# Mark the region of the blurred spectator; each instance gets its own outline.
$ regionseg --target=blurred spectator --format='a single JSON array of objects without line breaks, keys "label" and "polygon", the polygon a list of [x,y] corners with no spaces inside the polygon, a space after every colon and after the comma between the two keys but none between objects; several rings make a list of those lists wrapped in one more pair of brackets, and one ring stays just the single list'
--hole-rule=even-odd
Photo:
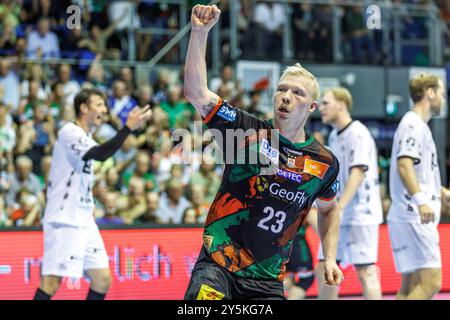
[{"label": "blurred spectator", "polygon": [[168,88],[168,92],[167,94],[168,98],[166,102],[162,101],[160,104],[161,109],[168,115],[170,129],[181,128],[187,128],[191,121],[194,113],[194,109],[190,104],[183,101],[182,98],[182,89],[180,85],[172,85]]},{"label": "blurred spectator", "polygon": [[114,161],[116,164],[115,166],[120,174],[124,174],[134,171],[135,165],[134,161],[137,151],[135,146],[136,142],[136,137],[130,134],[124,142],[122,146],[113,156]]},{"label": "blurred spectator", "polygon": [[171,168],[174,163],[180,159],[173,155],[172,150],[173,145],[171,140],[168,138],[162,138],[161,141],[159,152],[155,152],[153,155],[153,161],[155,162],[154,167],[158,168],[157,169],[156,174],[156,180],[160,185],[166,181],[170,178],[170,172]]},{"label": "blurred spectator", "polygon": [[[140,19],[138,15],[135,7],[135,3],[127,1],[114,1],[109,5],[108,12],[110,21],[119,21],[116,26],[117,30],[122,31],[127,30],[130,26],[134,29],[140,27]],[[126,13],[124,17],[122,16]]]},{"label": "blurred spectator", "polygon": [[33,145],[36,140],[36,132],[34,128],[33,121],[28,121],[24,122],[26,123],[22,123],[18,129],[17,142],[15,150],[15,154],[18,155],[27,155],[33,147]]},{"label": "blurred spectator", "polygon": [[297,4],[292,4],[293,8],[292,15],[293,46],[294,46],[295,57],[301,60],[314,60],[314,48],[316,44],[317,21],[316,20],[315,11],[310,3],[299,3]]},{"label": "blurred spectator", "polygon": [[128,12],[123,12],[121,16],[116,20],[109,24],[106,28],[102,29],[99,25],[93,23],[90,29],[90,33],[84,37],[77,43],[77,47],[81,49],[83,48],[92,52],[96,54],[100,54],[106,59],[119,60],[121,55],[119,48],[107,48],[108,41],[111,37],[116,29],[118,24],[127,16]]},{"label": "blurred spectator", "polygon": [[[108,189],[107,185],[104,179],[97,179],[94,184],[93,188],[94,204],[95,204],[94,211],[94,215],[97,219],[98,218],[102,217],[105,213],[106,194],[111,193]],[[117,199],[118,194],[116,193],[115,195]]]},{"label": "blurred spectator", "polygon": [[11,215],[10,213],[10,218],[13,226],[21,226],[25,227],[32,226],[40,226],[40,221],[41,205],[39,202],[38,197],[25,191],[21,191],[18,196],[18,204],[17,208],[13,209]]},{"label": "blurred spectator", "polygon": [[118,207],[119,207],[120,215],[123,219],[126,224],[132,224],[135,219],[140,216],[144,214],[146,210],[145,187],[143,180],[137,177],[132,177],[129,182],[128,191],[128,195],[121,196],[117,201],[119,202]]},{"label": "blurred spectator", "polygon": [[57,121],[59,121],[65,102],[64,87],[62,83],[54,83],[51,88],[51,92],[48,101],[48,103],[52,117]]},{"label": "blurred spectator", "polygon": [[250,101],[248,105],[245,109],[251,114],[260,119],[265,119],[265,113],[260,110],[261,98],[261,90],[251,90],[249,96],[250,94]]},{"label": "blurred spectator", "polygon": [[267,1],[258,1],[255,7],[253,18],[255,25],[253,32],[255,40],[255,46],[254,51],[257,59],[268,59],[270,60],[282,58],[282,34],[283,25],[286,20],[286,15],[284,6],[279,3],[275,3]]},{"label": "blurred spectator", "polygon": [[36,81],[38,86],[37,99],[44,101],[46,100],[50,92],[50,87],[48,81],[48,79],[44,76],[44,72],[41,65],[36,63],[37,64],[29,64],[26,69],[23,76],[24,80],[23,79],[21,83],[20,88],[21,97],[24,98],[28,96],[30,89],[29,89],[31,81]]},{"label": "blurred spectator", "polygon": [[44,196],[41,185],[38,178],[32,171],[33,164],[30,158],[23,156],[19,156],[16,160],[15,172],[11,175],[10,180],[10,187],[6,197],[7,202],[7,206],[12,210],[19,206],[19,193],[24,190],[33,195],[37,196],[39,203],[44,204]]},{"label": "blurred spectator", "polygon": [[43,156],[51,153],[56,138],[53,119],[49,113],[49,109],[45,104],[39,103],[34,106],[33,115],[33,127],[36,134],[36,138],[33,142],[31,150],[28,151],[27,154],[33,162],[33,170],[36,174],[40,174],[40,163]]},{"label": "blurred spectator", "polygon": [[139,88],[137,92],[137,104],[142,107],[146,105],[148,105],[153,106],[153,89],[150,85],[146,84],[144,84],[139,86]]},{"label": "blurred spectator", "polygon": [[23,122],[32,119],[34,114],[34,109],[45,101],[39,98],[39,92],[40,86],[39,82],[35,80],[31,80],[29,84],[29,89],[28,94],[25,98],[21,100],[19,108],[17,112],[19,116],[20,122]]},{"label": "blurred spectator", "polygon": [[108,104],[107,104],[110,109],[111,115],[119,117],[122,123],[122,125],[125,124],[128,114],[137,104],[136,100],[130,96],[128,91],[124,82],[120,80],[116,80],[113,84],[112,89],[113,93],[108,99]]},{"label": "blurred spectator", "polygon": [[81,90],[81,88],[79,84],[76,80],[72,80],[72,69],[70,65],[66,64],[60,64],[58,70],[58,75],[57,82],[63,83],[62,84],[65,97],[65,101],[68,103],[73,104],[74,98],[77,93]]},{"label": "blurred spectator", "polygon": [[0,100],[0,154],[3,158],[7,154],[11,154],[16,144],[16,133],[13,126],[12,121],[8,121],[7,116],[8,118],[8,107]]},{"label": "blurred spectator", "polygon": [[123,81],[125,84],[127,92],[131,95],[135,95],[136,86],[133,71],[130,67],[124,67],[120,69],[119,74],[119,80]]},{"label": "blurred spectator", "polygon": [[167,100],[167,94],[168,88],[170,84],[170,74],[168,70],[164,69],[159,69],[158,73],[158,77],[157,81],[154,86],[154,100],[156,104],[160,104],[162,102],[166,102]]},{"label": "blurred spectator", "polygon": [[16,38],[17,40],[15,28],[11,25],[12,24],[8,22],[1,25],[0,23],[0,53],[4,54],[13,53],[14,50],[16,45]]},{"label": "blurred spectator", "polygon": [[60,48],[58,39],[55,33],[50,30],[50,23],[48,18],[40,18],[37,26],[37,30],[31,32],[27,39],[27,56],[31,59],[37,59],[60,58]]},{"label": "blurred spectator", "polygon": [[205,199],[207,203],[212,203],[216,194],[220,187],[221,179],[215,172],[215,166],[214,159],[205,153],[204,158],[202,163],[201,163],[199,171],[192,174],[190,180],[190,185],[198,185],[203,187],[206,191]]},{"label": "blurred spectator", "polygon": [[11,107],[11,111],[14,113],[19,106],[20,98],[20,83],[18,75],[13,71],[11,69],[10,61],[5,58],[0,58],[0,86],[3,90],[3,102]]},{"label": "blurred spectator", "polygon": [[46,187],[48,184],[48,179],[51,167],[52,157],[51,155],[46,155],[41,158],[40,167],[40,174],[38,177],[40,181],[42,189],[45,191]]},{"label": "blurred spectator", "polygon": [[329,5],[317,5],[314,10],[314,16],[316,20],[317,26],[313,26],[316,32],[314,44],[314,57],[315,61],[326,62],[332,62],[332,29],[333,18],[332,7]]},{"label": "blurred spectator", "polygon": [[146,210],[144,214],[136,218],[133,223],[135,225],[148,224],[152,224],[161,223],[157,215],[157,210],[159,206],[159,194],[156,192],[148,192],[146,195]]},{"label": "blurred spectator", "polygon": [[15,0],[3,0],[0,4],[0,26],[3,27],[7,25],[14,29],[20,24],[20,20],[22,16],[22,12],[20,4],[20,2]]},{"label": "blurred spectator", "polygon": [[237,21],[238,32],[241,36],[239,38],[239,47],[242,51],[242,57],[251,57],[252,53],[254,49],[253,44],[253,34],[251,28],[253,12],[252,9],[252,3],[249,1],[239,1],[239,11]]},{"label": "blurred spectator", "polygon": [[[184,223],[205,223],[210,204],[205,201],[205,190],[204,186],[191,184],[188,190],[188,198],[192,205],[192,206],[185,211],[183,218]],[[189,219],[189,221],[186,220]]]},{"label": "blurred spectator", "polygon": [[187,199],[183,195],[183,185],[181,181],[176,179],[171,179],[167,184],[167,188],[166,192],[162,193],[158,209],[156,213],[161,222],[165,224],[180,224],[182,221],[183,215],[186,209],[188,209],[191,205]]},{"label": "blurred spectator", "polygon": [[368,30],[366,27],[364,12],[362,6],[347,7],[344,16],[344,32],[350,43],[352,51],[353,62],[358,63],[366,63],[373,62],[375,55],[375,44],[373,40],[369,35]]},{"label": "blurred spectator", "polygon": [[135,157],[135,162],[136,164],[134,172],[128,172],[124,173],[123,178],[123,183],[125,187],[128,187],[131,178],[136,178],[141,180],[144,184],[145,189],[148,193],[148,191],[157,190],[158,188],[154,175],[149,171],[150,167],[150,159],[149,155],[146,151],[140,150],[142,151],[138,151]]},{"label": "blurred spectator", "polygon": [[99,225],[117,225],[124,224],[124,219],[120,216],[118,214],[118,208],[117,203],[116,194],[111,192],[107,192],[104,197],[104,212],[103,216],[96,219],[96,223]]},{"label": "blurred spectator", "polygon": [[[108,7],[108,11],[109,21],[119,21],[116,27],[116,31],[114,39],[107,45],[109,49],[112,42],[114,48],[120,48],[120,50],[125,52],[125,49],[128,44],[128,29],[131,27],[133,30],[141,26],[139,17],[137,13],[136,6],[136,2],[132,1],[115,1],[110,3]],[[124,17],[121,16],[126,13]]]},{"label": "blurred spectator", "polygon": [[105,180],[108,191],[113,192],[120,192],[121,190],[121,184],[120,177],[118,171],[115,166],[110,168],[106,170]]},{"label": "blurred spectator", "polygon": [[78,58],[79,56],[79,46],[80,40],[81,42],[83,38],[82,29],[80,28],[75,28],[68,31],[64,38],[64,41],[61,42],[61,46],[60,47],[62,51],[61,55],[65,58]]},{"label": "blurred spectator", "polygon": [[62,126],[68,122],[76,120],[75,119],[75,112],[74,107],[70,104],[65,104],[62,109],[61,112],[60,116],[60,120],[57,125],[57,129],[61,128]]},{"label": "blurred spectator", "polygon": [[224,65],[222,68],[221,74],[220,78],[212,78],[210,81],[210,87],[211,91],[216,92],[221,85],[226,85],[229,89],[232,96],[234,96],[238,93],[237,91],[237,87],[236,82],[234,78],[234,71],[232,66],[228,65]]},{"label": "blurred spectator", "polygon": [[[43,17],[47,18],[49,21],[51,26],[56,28],[60,25],[65,25],[66,8],[72,4],[70,0],[35,0],[33,1],[24,1],[24,8],[26,11],[26,24],[34,24],[38,23],[39,19]],[[27,5],[27,2],[31,2],[31,3]]]}]

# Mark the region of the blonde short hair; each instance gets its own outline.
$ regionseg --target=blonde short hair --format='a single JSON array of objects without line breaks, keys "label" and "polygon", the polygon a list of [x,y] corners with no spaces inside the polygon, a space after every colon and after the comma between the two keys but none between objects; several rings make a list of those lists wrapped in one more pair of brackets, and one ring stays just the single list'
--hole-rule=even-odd
[{"label": "blonde short hair", "polygon": [[420,73],[412,78],[409,82],[409,89],[411,98],[415,104],[420,101],[424,98],[426,90],[430,88],[437,90],[439,86],[439,80],[440,80],[437,76],[427,73]]},{"label": "blonde short hair", "polygon": [[320,90],[319,85],[315,76],[310,72],[306,69],[302,67],[300,63],[297,63],[294,65],[286,67],[282,74],[280,78],[280,81],[285,77],[288,75],[298,76],[302,76],[312,81],[312,90],[311,95],[314,101],[317,100],[320,94]]},{"label": "blonde short hair", "polygon": [[323,93],[331,92],[336,100],[344,103],[349,111],[351,111],[353,103],[352,96],[348,89],[347,89],[343,87],[334,87],[329,89],[328,89]]}]

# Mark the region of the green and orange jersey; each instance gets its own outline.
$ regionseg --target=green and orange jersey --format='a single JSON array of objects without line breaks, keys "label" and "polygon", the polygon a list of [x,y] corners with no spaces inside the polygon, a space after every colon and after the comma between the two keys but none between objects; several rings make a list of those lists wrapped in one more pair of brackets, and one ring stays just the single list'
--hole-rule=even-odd
[{"label": "green and orange jersey", "polygon": [[[270,279],[283,280],[293,240],[315,199],[332,200],[336,194],[339,165],[334,155],[310,135],[304,143],[292,143],[273,129],[273,122],[260,120],[244,111],[229,105],[225,100],[221,100],[203,121],[212,132],[221,133],[221,138],[215,137],[217,142],[222,143],[223,156],[226,161],[221,185],[211,206],[206,220],[203,239],[205,247],[214,261],[231,272],[241,277],[256,279]],[[239,130],[254,132],[239,141],[226,135]],[[229,161],[231,151],[233,161]],[[247,160],[256,158],[257,162]]]}]

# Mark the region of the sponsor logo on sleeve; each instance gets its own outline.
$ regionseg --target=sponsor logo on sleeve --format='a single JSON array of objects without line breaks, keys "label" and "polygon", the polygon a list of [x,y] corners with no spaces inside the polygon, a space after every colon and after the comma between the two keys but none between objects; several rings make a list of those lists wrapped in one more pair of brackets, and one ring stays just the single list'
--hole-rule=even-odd
[{"label": "sponsor logo on sleeve", "polygon": [[262,140],[259,152],[269,158],[274,164],[278,165],[279,161],[279,151],[276,149],[271,147],[269,143],[266,139],[262,139]]},{"label": "sponsor logo on sleeve", "polygon": [[324,177],[329,167],[329,165],[321,162],[310,159],[305,159],[304,168],[304,172],[315,176],[321,179]]},{"label": "sponsor logo on sleeve", "polygon": [[334,193],[336,193],[340,186],[340,182],[337,180],[332,184],[331,188]]},{"label": "sponsor logo on sleeve", "polygon": [[236,110],[226,105],[222,105],[217,113],[217,115],[226,120],[231,122],[235,121],[236,115]]}]

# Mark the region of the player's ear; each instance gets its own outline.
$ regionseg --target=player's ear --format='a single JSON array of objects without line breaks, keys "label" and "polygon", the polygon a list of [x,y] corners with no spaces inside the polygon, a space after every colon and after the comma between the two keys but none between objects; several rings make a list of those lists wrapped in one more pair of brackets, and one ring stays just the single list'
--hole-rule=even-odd
[{"label": "player's ear", "polygon": [[436,92],[433,88],[429,88],[426,90],[426,94],[427,98],[431,100],[435,98]]},{"label": "player's ear", "polygon": [[313,101],[313,102],[310,106],[309,105],[308,112],[312,113],[318,108],[318,104],[317,101]]},{"label": "player's ear", "polygon": [[87,113],[89,108],[88,109],[88,105],[85,103],[81,103],[80,106],[80,113],[83,114]]}]

